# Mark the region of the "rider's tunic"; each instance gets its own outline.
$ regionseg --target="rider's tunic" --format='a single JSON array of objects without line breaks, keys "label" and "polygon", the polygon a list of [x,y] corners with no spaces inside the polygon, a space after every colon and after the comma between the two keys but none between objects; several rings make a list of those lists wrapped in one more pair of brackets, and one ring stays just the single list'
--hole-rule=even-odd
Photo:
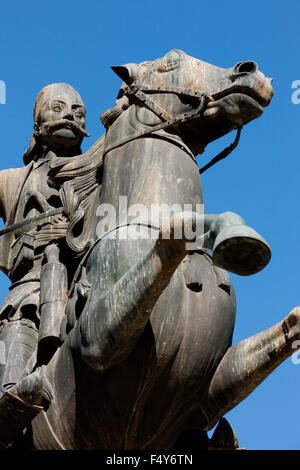
[{"label": "rider's tunic", "polygon": [[[37,324],[39,319],[39,296],[40,274],[44,248],[51,240],[65,237],[68,222],[64,216],[60,215],[29,224],[2,236],[0,243],[0,268],[11,280],[10,292],[0,308],[0,318],[3,322],[18,320],[27,316]],[[48,177],[49,167],[49,159],[41,159],[22,168],[4,170],[0,172],[0,204],[1,214],[6,226],[11,225],[36,216],[47,211],[61,206],[58,190],[50,185]]]}]

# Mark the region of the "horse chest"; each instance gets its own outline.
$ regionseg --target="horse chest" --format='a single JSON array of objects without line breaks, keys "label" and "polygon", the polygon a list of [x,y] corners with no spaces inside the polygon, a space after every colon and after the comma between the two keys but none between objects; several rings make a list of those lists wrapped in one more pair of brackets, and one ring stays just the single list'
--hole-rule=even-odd
[{"label": "horse chest", "polygon": [[[135,141],[128,144],[125,149],[118,149],[107,155],[105,160],[101,198],[102,202],[111,204],[120,211],[120,197],[127,197],[129,217],[135,215],[130,213],[130,206],[137,204],[143,205],[145,209],[150,211],[153,204],[182,205],[181,210],[184,210],[184,204],[189,204],[195,207],[203,202],[201,182],[197,164],[186,151],[168,141],[160,139],[148,138]],[[114,184],[110,183],[114,174]]]}]

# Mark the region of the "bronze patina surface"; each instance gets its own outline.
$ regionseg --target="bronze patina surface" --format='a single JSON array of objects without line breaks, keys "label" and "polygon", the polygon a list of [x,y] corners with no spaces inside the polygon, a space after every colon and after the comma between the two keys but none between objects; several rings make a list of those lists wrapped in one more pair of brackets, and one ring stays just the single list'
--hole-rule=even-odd
[{"label": "bronze patina surface", "polygon": [[[232,346],[232,337],[235,319],[235,295],[227,271],[246,276],[259,272],[270,260],[271,252],[267,242],[236,213],[202,214],[197,209],[203,202],[200,174],[195,158],[211,142],[261,116],[273,95],[271,80],[263,75],[255,62],[245,61],[227,69],[214,66],[192,57],[179,50],[172,50],[158,60],[112,67],[123,81],[114,107],[100,116],[107,131],[85,154],[81,154],[80,145],[85,135],[85,110],[81,97],[67,84],[51,84],[40,92],[34,108],[34,131],[22,168],[5,170],[0,173],[0,201],[5,227],[0,244],[0,267],[12,280],[11,290],[0,311],[1,325],[0,339],[6,343],[7,363],[1,370],[0,441],[3,446],[24,447],[39,449],[185,449],[238,448],[237,438],[223,415],[243,400],[283,361],[293,353],[292,341],[300,338],[299,308],[295,308],[285,319],[269,329]],[[148,215],[154,206],[190,208],[172,212],[167,230],[161,217],[156,224],[142,213],[121,212],[119,205],[124,197],[129,208],[142,205]],[[99,207],[112,206],[122,214],[117,222],[109,212],[105,224],[100,224]],[[183,229],[187,225],[194,229],[200,226],[204,229],[189,241]],[[220,421],[211,441],[205,433]]]}]

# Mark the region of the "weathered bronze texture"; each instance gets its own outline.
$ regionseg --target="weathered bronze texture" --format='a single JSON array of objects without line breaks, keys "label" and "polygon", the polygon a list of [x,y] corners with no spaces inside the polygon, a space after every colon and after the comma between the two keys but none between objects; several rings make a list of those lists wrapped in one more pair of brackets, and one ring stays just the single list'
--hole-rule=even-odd
[{"label": "weathered bronze texture", "polygon": [[[238,448],[235,432],[222,416],[245,398],[284,360],[294,352],[290,343],[300,337],[299,308],[294,309],[282,322],[235,345],[231,346],[235,317],[235,294],[226,270],[242,275],[254,274],[264,268],[270,259],[271,251],[264,239],[237,214],[230,212],[219,214],[200,214],[197,207],[203,200],[200,176],[195,156],[203,152],[207,144],[259,117],[273,97],[271,81],[260,72],[255,62],[241,62],[229,69],[219,68],[189,56],[180,50],[173,50],[158,60],[112,67],[123,81],[115,106],[100,116],[107,132],[82,156],[79,145],[86,134],[83,103],[76,91],[64,84],[51,85],[39,95],[34,112],[34,134],[24,158],[25,168],[1,171],[0,201],[7,233],[2,236],[0,257],[2,269],[12,279],[13,287],[0,312],[3,324],[0,338],[11,352],[2,375],[2,397],[0,401],[0,440],[3,446],[27,445],[39,449],[121,449]],[[128,208],[140,203],[150,212],[153,205],[189,205],[191,210],[172,214],[168,232],[160,222],[158,226],[140,215],[121,212],[118,222],[109,213],[105,225],[99,225],[99,207],[109,204],[119,210],[121,197],[126,197]],[[176,238],[175,234],[186,224],[193,228],[200,222],[205,229],[193,248],[188,248],[186,237]],[[16,333],[22,330],[30,339],[16,343]],[[210,441],[205,433],[219,421],[216,432]],[[22,357],[23,373],[15,365],[15,353]],[[51,216],[43,214],[55,209],[61,212]],[[130,230],[138,225],[138,239]],[[29,225],[23,221],[33,217]]]}]

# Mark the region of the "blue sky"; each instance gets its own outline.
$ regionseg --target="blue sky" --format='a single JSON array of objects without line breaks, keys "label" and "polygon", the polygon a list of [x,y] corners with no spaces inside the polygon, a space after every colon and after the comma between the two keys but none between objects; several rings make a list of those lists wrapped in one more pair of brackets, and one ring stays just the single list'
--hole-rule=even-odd
[{"label": "blue sky", "polygon": [[[231,275],[237,297],[237,317],[234,338],[234,343],[260,331],[281,320],[292,308],[300,303],[299,275],[300,253],[299,244],[300,162],[299,141],[300,105],[291,104],[292,82],[300,79],[299,40],[300,3],[296,0],[281,2],[253,0],[249,2],[216,0],[209,2],[168,0],[120,1],[100,2],[96,0],[36,2],[13,1],[1,3],[0,54],[0,79],[6,82],[6,105],[0,105],[0,141],[1,169],[22,166],[22,156],[27,147],[32,131],[32,110],[35,98],[42,87],[50,83],[63,81],[71,84],[80,92],[87,107],[87,127],[92,136],[84,146],[84,151],[101,136],[104,130],[99,120],[100,113],[113,105],[121,81],[108,66],[156,59],[175,47],[193,56],[222,67],[230,67],[242,60],[255,60],[266,75],[274,78],[273,84],[275,92],[273,100],[261,118],[245,127],[239,147],[230,157],[204,174],[202,178],[206,213],[217,213],[228,210],[237,212],[268,241],[272,249],[272,260],[261,273],[245,278]],[[241,446],[250,449],[300,449],[299,419],[300,415],[300,367],[288,359],[240,405],[226,416],[236,430]],[[199,159],[199,164],[206,162],[233,139],[232,134],[211,145]],[[0,275],[0,302],[5,298],[9,284],[5,276]]]}]

